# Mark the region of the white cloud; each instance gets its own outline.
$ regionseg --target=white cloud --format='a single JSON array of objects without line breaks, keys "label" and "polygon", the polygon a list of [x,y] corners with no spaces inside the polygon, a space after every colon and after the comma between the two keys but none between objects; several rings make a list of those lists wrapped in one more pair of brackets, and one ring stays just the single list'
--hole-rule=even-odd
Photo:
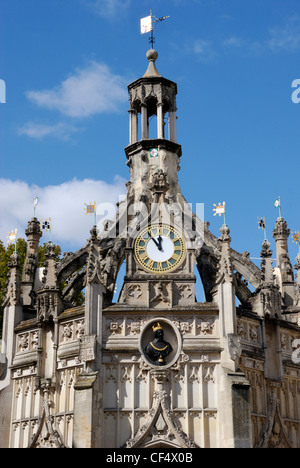
[{"label": "white cloud", "polygon": [[39,106],[52,110],[56,110],[68,117],[85,118],[99,113],[114,112],[118,111],[121,105],[127,101],[127,94],[125,82],[122,77],[113,74],[107,65],[93,61],[85,68],[76,70],[76,73],[65,80],[58,86],[50,90],[34,91],[27,92],[27,98]]},{"label": "white cloud", "polygon": [[300,16],[294,16],[289,18],[288,18],[284,26],[280,27],[275,27],[269,30],[270,38],[268,41],[268,45],[271,50],[275,52],[285,50],[285,51],[294,52],[299,50],[300,46]]},{"label": "white cloud", "polygon": [[60,122],[56,124],[50,125],[32,122],[29,122],[18,130],[19,135],[25,135],[35,139],[40,140],[46,137],[53,137],[64,140],[68,140],[72,134],[79,131],[79,129],[73,126],[67,124],[63,122]]},{"label": "white cloud", "polygon": [[[33,215],[33,203],[34,197],[38,197],[38,204],[36,210],[36,216],[39,220],[52,219],[52,238],[53,242],[61,245],[64,250],[76,250],[84,246],[86,241],[90,236],[90,230],[93,224],[93,219],[91,215],[85,215],[84,205],[97,201],[97,226],[102,229],[102,223],[104,219],[112,218],[116,211],[115,203],[126,193],[125,180],[117,175],[111,184],[104,181],[88,179],[80,180],[75,178],[59,185],[52,185],[41,187],[34,185],[29,185],[23,181],[14,181],[7,179],[0,179],[0,239],[6,243],[8,231],[18,228],[18,237],[25,237],[25,231],[28,221]],[[49,236],[45,231],[41,243],[48,242]],[[109,213],[103,213],[109,208]],[[101,210],[104,206],[105,210]]]},{"label": "white cloud", "polygon": [[194,53],[198,58],[199,59],[205,61],[209,61],[213,59],[215,57],[216,53],[214,50],[212,42],[209,40],[200,39],[196,39],[192,44],[191,49],[190,51]]},{"label": "white cloud", "polygon": [[125,12],[127,11],[131,4],[131,0],[83,0],[86,5],[94,11],[98,15],[106,19],[112,20],[113,19],[122,19]]},{"label": "white cloud", "polygon": [[244,40],[238,37],[234,36],[233,36],[229,38],[224,40],[223,43],[224,46],[229,47],[234,47],[239,48],[243,46],[245,42]]}]

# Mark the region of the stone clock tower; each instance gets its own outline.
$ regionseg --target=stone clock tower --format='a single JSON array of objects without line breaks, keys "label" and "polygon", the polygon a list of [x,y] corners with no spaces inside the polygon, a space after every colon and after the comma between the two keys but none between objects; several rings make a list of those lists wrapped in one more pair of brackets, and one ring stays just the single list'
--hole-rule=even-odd
[{"label": "stone clock tower", "polygon": [[[147,52],[148,67],[144,76],[129,85],[129,144],[125,149],[130,176],[126,199],[119,203],[115,220],[106,222],[101,232],[94,225],[86,245],[75,253],[66,253],[61,261],[56,264],[53,245],[49,242],[44,266],[38,265],[38,247],[41,231],[36,217],[29,221],[27,255],[21,276],[19,255],[13,254],[10,265],[10,276],[4,305],[3,338],[0,356],[0,443],[1,447],[98,448],[201,448],[300,447],[300,377],[297,345],[300,341],[300,256],[296,258],[297,282],[288,253],[289,230],[283,217],[278,219],[274,230],[277,264],[274,268],[269,241],[262,244],[260,268],[252,263],[247,252],[241,254],[232,249],[229,226],[222,225],[219,239],[209,231],[209,226],[193,213],[181,192],[177,176],[182,150],[176,139],[176,83],[162,77],[156,68],[157,52],[152,49]],[[122,288],[117,302],[113,303],[114,290],[120,268],[125,261],[126,267]],[[201,278],[205,294],[205,302],[196,302],[195,287],[197,269]],[[85,305],[75,306],[78,292],[85,290]]]},{"label": "stone clock tower", "polygon": [[[135,216],[129,225],[126,250],[126,275],[122,298],[129,305],[138,305],[150,308],[160,307],[165,309],[177,305],[186,305],[195,303],[194,276],[196,230],[192,233],[193,216],[181,193],[177,176],[181,154],[181,147],[176,140],[176,101],[177,87],[175,83],[164,78],[159,73],[155,64],[158,54],[151,48],[147,54],[149,65],[145,75],[141,78],[129,85],[130,145],[125,149],[131,176],[128,185],[128,195],[127,202],[135,212]],[[150,123],[153,118],[157,120],[150,136]]]}]

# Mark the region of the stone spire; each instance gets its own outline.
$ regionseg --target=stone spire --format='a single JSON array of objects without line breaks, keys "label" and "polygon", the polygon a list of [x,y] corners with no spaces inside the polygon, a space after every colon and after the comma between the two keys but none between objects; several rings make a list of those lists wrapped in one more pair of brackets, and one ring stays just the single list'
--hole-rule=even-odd
[{"label": "stone spire", "polygon": [[230,230],[225,223],[220,229],[221,235],[219,241],[221,244],[221,251],[217,275],[216,284],[213,294],[217,300],[219,308],[220,326],[220,343],[223,348],[222,357],[222,367],[236,371],[239,365],[239,359],[241,355],[241,347],[239,338],[237,334],[237,321],[236,314],[235,291],[234,271],[232,263],[230,243],[231,241]]},{"label": "stone spire", "polygon": [[230,230],[227,225],[224,224],[220,230],[222,236],[218,239],[221,243],[221,256],[219,262],[219,267],[216,282],[216,284],[225,283],[233,283],[234,279],[233,269],[232,262],[230,254],[230,245],[231,239],[230,235]]},{"label": "stone spire", "polygon": [[37,265],[38,259],[38,253],[39,241],[42,235],[41,229],[40,228],[40,224],[37,218],[32,218],[28,223],[28,227],[25,231],[27,238],[27,252],[24,267],[22,278],[22,282],[33,282],[34,280],[35,269]]},{"label": "stone spire", "polygon": [[266,238],[262,243],[261,258],[262,258],[261,265],[261,284],[257,291],[257,296],[253,302],[253,308],[260,316],[265,317],[277,318],[281,316],[281,294],[278,287],[275,283],[275,279],[274,270],[272,265],[273,261],[271,257],[273,253],[270,248],[270,244]]},{"label": "stone spire", "polygon": [[32,218],[28,223],[28,227],[25,232],[27,239],[27,250],[26,257],[23,269],[22,280],[22,292],[23,302],[24,306],[32,306],[32,291],[34,283],[36,269],[38,265],[38,253],[39,241],[42,235],[39,222],[36,218]]},{"label": "stone spire", "polygon": [[[20,324],[24,319],[22,304],[21,292],[20,269],[20,259],[16,252],[11,255],[9,264],[10,272],[6,297],[3,303],[4,309],[2,335],[2,346],[0,352],[0,378],[6,368],[6,379],[10,379],[10,365],[11,367],[15,348],[15,335],[14,331],[16,326]],[[6,355],[5,359],[2,358]]]},{"label": "stone spire", "polygon": [[288,239],[290,234],[290,230],[287,226],[287,223],[283,217],[277,219],[273,232],[273,236],[276,241],[276,249],[277,267],[279,267],[282,275],[282,282],[293,282],[294,280],[293,269],[289,258],[288,245]]},{"label": "stone spire", "polygon": [[275,227],[273,231],[273,236],[276,242],[276,250],[277,268],[279,268],[281,274],[282,286],[283,299],[286,306],[292,306],[294,302],[294,275],[292,265],[290,261],[288,249],[288,239],[290,234],[290,230],[287,226],[287,223],[283,217],[279,217],[276,222]]},{"label": "stone spire", "polygon": [[51,318],[56,319],[63,309],[63,304],[61,298],[61,294],[58,283],[57,276],[57,266],[55,252],[55,246],[52,242],[48,242],[45,257],[46,259],[42,281],[43,285],[37,292],[37,308],[39,320],[47,322]]},{"label": "stone spire", "polygon": [[102,282],[101,275],[101,261],[102,259],[100,243],[100,239],[98,236],[98,230],[96,226],[94,226],[90,232],[91,236],[88,242],[88,257],[86,271],[85,287],[89,284],[95,282],[100,283]]},{"label": "stone spire", "polygon": [[16,252],[12,252],[14,253],[11,255],[9,264],[10,272],[6,296],[3,305],[4,307],[11,306],[17,306],[21,305],[21,294],[20,269],[20,258]]},{"label": "stone spire", "polygon": [[296,307],[300,307],[300,253],[299,253],[296,258],[296,262],[295,269],[297,270],[297,274],[295,292],[295,300],[294,304]]},{"label": "stone spire", "polygon": [[270,248],[270,244],[266,238],[263,242],[262,246],[261,255],[262,260],[261,265],[261,277],[262,285],[263,287],[267,287],[274,284],[274,273],[272,265],[273,262],[271,258],[273,253],[271,249]]},{"label": "stone spire", "polygon": [[55,249],[55,245],[51,242],[50,241],[47,245],[45,256],[46,260],[44,272],[44,275],[42,281],[44,285],[44,288],[53,289],[57,289],[58,287],[57,276],[57,269]]}]

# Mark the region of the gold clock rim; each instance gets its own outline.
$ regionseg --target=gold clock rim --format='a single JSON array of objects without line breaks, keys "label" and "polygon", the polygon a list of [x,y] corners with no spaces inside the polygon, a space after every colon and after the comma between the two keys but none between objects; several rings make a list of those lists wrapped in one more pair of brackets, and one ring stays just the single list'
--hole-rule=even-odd
[{"label": "gold clock rim", "polygon": [[[178,230],[174,227],[168,224],[164,223],[156,223],[142,229],[142,230],[136,238],[135,240],[134,249],[135,256],[140,266],[146,271],[150,273],[163,275],[172,272],[178,268],[181,264],[185,256],[186,248],[184,238],[180,235]],[[174,265],[163,270],[160,270],[147,267],[139,257],[138,251],[138,243],[145,231],[146,231],[155,227],[161,228],[165,227],[176,234],[178,239],[181,243],[181,253],[179,258]],[[159,263],[164,263],[162,262],[156,262]]]}]

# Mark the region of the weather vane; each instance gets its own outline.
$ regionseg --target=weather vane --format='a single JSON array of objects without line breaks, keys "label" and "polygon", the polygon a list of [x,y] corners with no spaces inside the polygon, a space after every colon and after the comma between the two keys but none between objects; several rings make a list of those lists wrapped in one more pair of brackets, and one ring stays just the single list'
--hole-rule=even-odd
[{"label": "weather vane", "polygon": [[14,247],[15,253],[17,252],[16,248],[17,234],[17,229],[15,229],[8,233],[7,240],[7,245],[14,244],[15,248]]},{"label": "weather vane", "polygon": [[155,40],[153,34],[153,30],[157,25],[160,22],[164,21],[164,20],[169,18],[171,16],[166,16],[158,18],[152,15],[152,10],[150,10],[150,16],[145,17],[140,19],[140,30],[141,34],[144,34],[150,32],[151,34],[149,40],[152,50]]},{"label": "weather vane", "polygon": [[266,227],[265,217],[261,218],[258,217],[258,229],[263,229],[264,233],[264,239],[267,240]]},{"label": "weather vane", "polygon": [[48,221],[48,219],[45,219],[43,222],[42,220],[40,221],[42,229],[42,230],[49,231],[49,243],[52,244],[52,235],[51,230],[52,224],[50,216]]},{"label": "weather vane", "polygon": [[279,215],[280,219],[282,217],[281,206],[281,200],[280,196],[275,200],[274,204],[275,208],[278,208],[279,210]]},{"label": "weather vane", "polygon": [[38,204],[38,197],[34,197],[34,219],[36,216],[36,207]]},{"label": "weather vane", "polygon": [[86,204],[85,202],[85,215],[89,214],[94,215],[94,226],[98,225],[97,224],[96,219],[96,201],[94,201],[94,204],[90,203],[91,204]]},{"label": "weather vane", "polygon": [[292,237],[293,243],[295,242],[297,246],[298,243],[299,255],[300,253],[300,235],[299,231],[294,231],[296,232],[292,233]]},{"label": "weather vane", "polygon": [[226,225],[225,210],[225,200],[222,205],[220,202],[218,205],[215,204],[212,206],[216,207],[212,210],[215,211],[214,216],[219,215],[220,217],[223,213],[224,217],[224,225]]}]

